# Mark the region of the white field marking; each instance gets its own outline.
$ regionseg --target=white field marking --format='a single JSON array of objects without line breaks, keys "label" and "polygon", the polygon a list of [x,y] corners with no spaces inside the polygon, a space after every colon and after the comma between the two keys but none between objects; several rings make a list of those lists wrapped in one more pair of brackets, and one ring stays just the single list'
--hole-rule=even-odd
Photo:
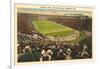
[{"label": "white field marking", "polygon": [[32,21],[32,22],[34,25],[35,29],[39,32],[39,29],[35,23],[35,21]]}]

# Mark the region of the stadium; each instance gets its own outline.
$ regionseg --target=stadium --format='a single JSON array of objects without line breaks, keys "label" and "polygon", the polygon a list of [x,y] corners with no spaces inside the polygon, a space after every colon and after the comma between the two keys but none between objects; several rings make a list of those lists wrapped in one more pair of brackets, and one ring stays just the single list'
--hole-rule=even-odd
[{"label": "stadium", "polygon": [[67,16],[50,15],[36,14],[26,13],[22,13],[18,12],[17,15],[17,21],[18,19],[17,26],[17,48],[18,62],[28,62],[43,61],[47,61],[64,60],[81,59],[85,59],[92,58],[92,17],[91,17],[87,15],[80,14]]}]

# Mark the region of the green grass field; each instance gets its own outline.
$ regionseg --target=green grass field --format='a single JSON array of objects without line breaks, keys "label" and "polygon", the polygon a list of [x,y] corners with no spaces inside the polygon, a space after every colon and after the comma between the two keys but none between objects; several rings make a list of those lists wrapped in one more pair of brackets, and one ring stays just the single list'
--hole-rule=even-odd
[{"label": "green grass field", "polygon": [[37,21],[32,21],[32,23],[34,26],[36,30],[37,31],[43,34],[51,36],[68,36],[69,35],[74,34],[75,30],[69,27],[67,27],[65,26],[52,21],[46,20],[35,20]]}]

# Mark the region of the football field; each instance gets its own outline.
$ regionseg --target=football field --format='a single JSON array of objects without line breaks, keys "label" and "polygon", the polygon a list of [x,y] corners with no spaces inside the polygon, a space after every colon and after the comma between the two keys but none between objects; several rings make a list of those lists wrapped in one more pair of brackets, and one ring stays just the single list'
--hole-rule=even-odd
[{"label": "football field", "polygon": [[35,20],[37,21],[32,21],[32,23],[36,30],[37,31],[43,34],[50,36],[66,36],[71,35],[75,33],[75,30],[71,28],[57,23],[52,21],[46,20]]}]

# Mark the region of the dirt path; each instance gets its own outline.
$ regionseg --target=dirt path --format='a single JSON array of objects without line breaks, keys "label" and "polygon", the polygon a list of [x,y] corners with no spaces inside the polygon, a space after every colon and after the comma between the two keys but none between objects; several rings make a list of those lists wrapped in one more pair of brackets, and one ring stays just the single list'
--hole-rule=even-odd
[{"label": "dirt path", "polygon": [[53,41],[69,41],[74,40],[78,37],[79,37],[80,34],[77,30],[73,35],[71,35],[63,37],[56,37],[56,38],[51,36],[47,36],[47,38]]}]

